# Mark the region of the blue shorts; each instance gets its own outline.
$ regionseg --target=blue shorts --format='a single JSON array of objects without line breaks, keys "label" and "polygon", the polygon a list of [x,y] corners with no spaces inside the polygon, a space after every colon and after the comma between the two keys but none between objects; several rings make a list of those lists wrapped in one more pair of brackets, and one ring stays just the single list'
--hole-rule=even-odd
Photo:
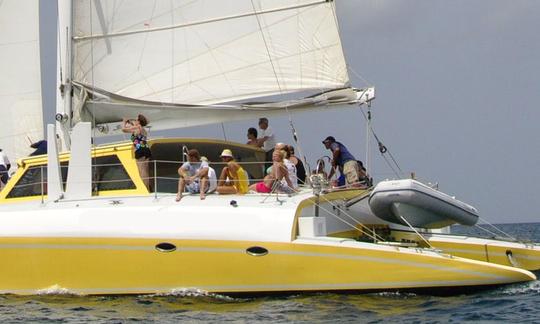
[{"label": "blue shorts", "polygon": [[197,180],[186,185],[186,190],[190,193],[194,194],[195,193],[199,193],[200,191],[200,184]]}]

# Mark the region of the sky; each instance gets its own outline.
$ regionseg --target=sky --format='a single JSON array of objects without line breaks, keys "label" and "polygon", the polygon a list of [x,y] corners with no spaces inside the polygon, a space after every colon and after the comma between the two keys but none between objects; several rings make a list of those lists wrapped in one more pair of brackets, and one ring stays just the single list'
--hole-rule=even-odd
[{"label": "sky", "polygon": [[[535,207],[537,186],[540,182],[539,110],[540,92],[540,0],[453,0],[337,0],[336,4],[345,56],[350,67],[351,84],[357,87],[376,86],[377,97],[372,106],[373,129],[395,159],[406,177],[413,171],[419,180],[438,184],[440,190],[476,207],[482,218],[492,223],[540,222],[540,212]],[[290,116],[298,133],[302,151],[313,166],[317,158],[329,154],[320,141],[330,134],[346,145],[358,159],[366,161],[366,128],[364,116],[360,108],[331,112],[297,113]],[[155,133],[151,136],[175,136],[217,138],[230,140],[244,142],[247,127],[256,127],[257,120]],[[40,1],[42,17],[41,26],[44,37],[51,40],[41,47],[42,55],[55,55],[54,42],[56,27],[47,17],[54,15],[55,11],[50,2]],[[398,178],[378,152],[374,138],[370,136],[370,172],[376,181]],[[270,120],[279,141],[293,144],[288,115]],[[51,112],[44,118],[50,122],[54,115],[54,98],[43,93],[43,99]],[[47,79],[45,86],[55,88],[55,82],[45,70],[42,77]]]}]

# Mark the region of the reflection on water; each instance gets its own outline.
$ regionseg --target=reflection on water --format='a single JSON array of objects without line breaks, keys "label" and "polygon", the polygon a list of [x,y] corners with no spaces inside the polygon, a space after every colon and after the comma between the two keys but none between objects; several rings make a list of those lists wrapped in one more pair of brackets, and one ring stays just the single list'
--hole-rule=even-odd
[{"label": "reflection on water", "polygon": [[[191,289],[180,289],[164,295],[126,296],[80,296],[67,294],[61,287],[52,287],[41,295],[31,296],[0,295],[0,321],[21,323],[54,321],[74,323],[89,322],[97,323],[156,322],[222,322],[226,321],[239,322],[254,322],[258,321],[277,323],[302,322],[308,323],[319,322],[331,323],[340,322],[434,322],[490,321],[497,322],[537,322],[540,317],[540,281],[534,281],[463,295],[444,297],[398,292],[363,294],[336,294],[322,293],[275,297],[235,298],[207,293]],[[540,224],[510,224],[503,227],[504,231],[540,242]],[[468,229],[456,228],[460,233]]]}]

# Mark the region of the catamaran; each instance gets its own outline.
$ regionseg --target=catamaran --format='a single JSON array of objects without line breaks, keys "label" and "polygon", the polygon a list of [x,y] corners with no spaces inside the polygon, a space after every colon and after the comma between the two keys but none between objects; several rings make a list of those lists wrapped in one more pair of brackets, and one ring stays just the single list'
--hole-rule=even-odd
[{"label": "catamaran", "polygon": [[[176,204],[177,171],[187,149],[195,148],[214,162],[224,148],[230,149],[253,180],[263,178],[264,153],[261,149],[227,141],[183,138],[149,139],[153,159],[149,165],[151,179],[141,179],[130,141],[94,146],[91,138],[119,133],[121,119],[141,113],[150,118],[153,130],[185,127],[303,111],[330,110],[368,105],[375,97],[374,88],[351,88],[338,30],[338,21],[334,1],[297,0],[293,1],[134,1],[114,2],[58,1],[57,111],[55,125],[47,125],[48,155],[20,158],[17,171],[0,195],[0,253],[5,265],[0,270],[0,293],[33,294],[55,286],[80,294],[131,294],[168,292],[182,287],[222,293],[252,293],[318,291],[363,291],[397,289],[440,289],[497,285],[536,280],[535,274],[521,268],[458,257],[411,241],[381,239],[377,229],[363,224],[389,225],[364,202],[374,191],[360,188],[327,191],[323,180],[315,177],[295,194],[208,195],[202,203],[197,195],[188,195]],[[10,103],[12,128],[1,129],[1,143],[11,155],[24,143],[16,114],[21,104],[39,116],[39,67],[37,1],[5,0],[0,11],[0,22],[11,18],[5,13],[18,10],[17,20],[26,22],[19,28],[29,33],[27,49],[5,38],[8,32],[1,32],[1,45],[8,49],[4,63],[17,56],[27,58],[35,79],[26,80],[36,96],[31,106],[25,86],[18,88]],[[288,95],[288,99],[275,102],[257,101],[261,96]],[[357,232],[355,239],[343,233]],[[222,165],[214,164],[218,173]]]}]

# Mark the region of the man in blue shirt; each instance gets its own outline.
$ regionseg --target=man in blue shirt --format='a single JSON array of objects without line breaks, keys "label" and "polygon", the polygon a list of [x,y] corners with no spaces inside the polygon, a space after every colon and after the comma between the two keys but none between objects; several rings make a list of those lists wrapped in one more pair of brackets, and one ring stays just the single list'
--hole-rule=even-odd
[{"label": "man in blue shirt", "polygon": [[344,174],[347,185],[354,186],[359,186],[358,168],[358,164],[355,158],[342,143],[336,141],[333,136],[329,136],[321,142],[325,145],[325,148],[331,150],[333,154],[332,164],[332,168],[329,175],[329,179],[333,176],[336,167],[339,167],[340,172]]}]

